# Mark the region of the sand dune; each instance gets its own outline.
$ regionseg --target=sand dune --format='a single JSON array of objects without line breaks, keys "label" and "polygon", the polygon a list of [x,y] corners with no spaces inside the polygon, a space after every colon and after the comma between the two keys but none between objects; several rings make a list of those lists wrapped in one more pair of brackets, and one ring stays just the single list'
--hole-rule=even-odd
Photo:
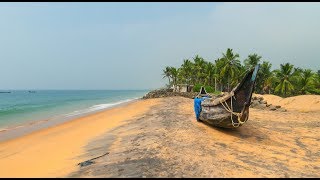
[{"label": "sand dune", "polygon": [[267,94],[263,95],[259,94],[254,94],[257,96],[262,96],[267,102],[267,103],[275,105],[279,105],[283,107],[288,110],[296,111],[301,112],[307,112],[320,111],[320,95],[302,95],[285,98],[280,97],[275,95]]}]

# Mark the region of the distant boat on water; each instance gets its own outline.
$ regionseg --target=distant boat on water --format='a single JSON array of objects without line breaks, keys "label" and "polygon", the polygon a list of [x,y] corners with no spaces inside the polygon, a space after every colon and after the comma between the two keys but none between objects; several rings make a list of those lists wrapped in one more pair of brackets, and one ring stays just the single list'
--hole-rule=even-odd
[{"label": "distant boat on water", "polygon": [[36,91],[27,91],[30,93],[36,93]]},{"label": "distant boat on water", "polygon": [[0,91],[0,93],[12,93],[9,91]]}]

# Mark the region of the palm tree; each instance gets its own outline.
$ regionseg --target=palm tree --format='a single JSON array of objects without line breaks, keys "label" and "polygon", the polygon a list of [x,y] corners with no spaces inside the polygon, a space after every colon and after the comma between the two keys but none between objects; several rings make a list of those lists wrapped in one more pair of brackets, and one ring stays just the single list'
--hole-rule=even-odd
[{"label": "palm tree", "polygon": [[269,82],[266,82],[268,78],[272,75],[271,68],[272,64],[271,63],[267,61],[263,61],[258,72],[256,82],[256,91],[260,93],[264,90],[262,89],[269,89],[271,88],[271,84],[270,80],[272,79],[269,79]]},{"label": "palm tree", "polygon": [[259,64],[260,60],[262,57],[256,54],[252,54],[248,55],[248,58],[244,60],[244,65],[246,69],[250,69],[258,64]]},{"label": "palm tree", "polygon": [[290,92],[295,89],[294,88],[293,84],[290,82],[292,82],[293,72],[293,65],[289,63],[284,63],[286,64],[280,64],[280,69],[278,69],[274,71],[277,78],[278,78],[279,84],[276,86],[275,91],[276,92],[280,92],[282,95],[283,93],[285,97],[287,96],[287,92]]},{"label": "palm tree", "polygon": [[213,84],[212,80],[213,80],[215,73],[215,67],[213,63],[209,62],[208,62],[205,67],[205,75],[206,73],[205,80],[205,85],[209,85],[212,86]]},{"label": "palm tree", "polygon": [[300,81],[302,77],[302,75],[303,69],[299,67],[294,67],[293,70],[291,81],[291,82],[295,87],[294,91],[293,89],[293,94],[297,95],[302,92],[300,92],[299,84],[301,83]]},{"label": "palm tree", "polygon": [[170,67],[168,66],[166,66],[164,70],[163,68],[163,75],[162,73],[163,77],[164,78],[168,78],[169,83],[168,86],[172,85],[171,84],[170,73]]},{"label": "palm tree", "polygon": [[316,75],[310,69],[306,69],[304,70],[303,70],[298,81],[299,93],[303,94],[310,93],[310,89],[311,90],[315,88]]},{"label": "palm tree", "polygon": [[320,70],[318,70],[317,73],[317,81],[316,85],[317,83],[316,88],[319,88],[320,90]]},{"label": "palm tree", "polygon": [[206,78],[205,71],[206,61],[201,57],[197,55],[193,58],[194,62],[194,70],[193,72],[196,78],[196,83],[198,83],[203,84],[204,82],[205,76]]},{"label": "palm tree", "polygon": [[193,79],[192,78],[192,73],[194,72],[192,72],[194,64],[191,61],[187,59],[185,59],[184,61],[183,59],[183,64],[181,65],[180,70],[179,76],[181,77],[181,81],[188,84],[188,85],[191,84]]},{"label": "palm tree", "polygon": [[216,60],[215,61],[215,85],[216,83],[215,87],[215,91],[217,91],[217,87],[219,84],[220,88],[220,91],[222,91],[222,78],[220,74],[223,64],[223,60],[219,58]]},{"label": "palm tree", "polygon": [[228,86],[228,91],[230,91],[230,80],[235,78],[234,77],[239,73],[241,66],[240,60],[237,58],[239,58],[239,54],[234,54],[232,51],[232,49],[228,48],[225,54],[223,52],[223,57],[221,58],[223,62],[223,66],[221,70],[220,74],[222,77],[226,77]]},{"label": "palm tree", "polygon": [[172,78],[172,83],[174,87],[174,90],[176,90],[176,88],[178,77],[178,69],[177,69],[174,67],[169,67],[169,72],[171,80]]},{"label": "palm tree", "polygon": [[244,68],[246,67],[240,64],[239,68],[237,72],[233,78],[232,77],[231,84],[232,86],[236,86],[244,77],[247,72],[246,68]]},{"label": "palm tree", "polygon": [[264,80],[263,85],[263,90],[261,90],[265,93],[271,94],[272,90],[273,92],[273,87],[277,86],[275,84],[277,83],[277,79],[273,73],[271,73],[271,75],[267,78]]}]

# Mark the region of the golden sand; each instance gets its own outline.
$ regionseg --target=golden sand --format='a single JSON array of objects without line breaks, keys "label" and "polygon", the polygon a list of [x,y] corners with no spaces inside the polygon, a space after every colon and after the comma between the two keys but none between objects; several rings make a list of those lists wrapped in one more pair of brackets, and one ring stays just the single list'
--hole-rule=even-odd
[{"label": "golden sand", "polygon": [[[238,168],[224,165],[213,167],[213,169],[219,170],[225,174],[218,177],[315,177],[319,177],[317,170],[320,166],[320,158],[317,154],[320,152],[319,129],[320,103],[317,103],[320,98],[320,95],[306,95],[287,98],[283,98],[273,95],[263,95],[264,99],[271,103],[276,105],[278,103],[284,107],[294,111],[279,112],[264,110],[250,108],[250,114],[248,122],[235,131],[226,131],[211,128],[204,124],[197,124],[206,131],[206,136],[209,136],[212,140],[201,138],[197,143],[198,147],[203,139],[209,148],[217,144],[223,144],[226,146],[211,148],[211,150],[216,152],[217,156],[214,157],[214,162],[219,161],[222,165],[225,161],[238,167]],[[202,165],[206,167],[208,171],[213,162],[209,161],[212,157],[203,155],[198,157],[193,155],[190,159],[195,163],[203,161]],[[183,105],[181,110],[191,115],[192,107],[192,103]],[[193,134],[187,133],[182,135],[187,139],[191,139]],[[200,177],[205,177],[207,176],[201,173]],[[309,104],[313,105],[312,109]],[[214,176],[208,175],[209,178]]]},{"label": "golden sand", "polygon": [[[144,100],[133,103],[126,106],[112,109],[81,118],[16,139],[5,142],[0,144],[0,177],[65,177],[73,173],[73,177],[139,177],[143,175],[154,177],[319,177],[320,162],[319,123],[320,110],[319,96],[309,95],[284,98],[272,95],[263,95],[265,100],[274,105],[280,105],[290,110],[286,112],[271,111],[251,108],[248,122],[236,130],[225,130],[211,127],[205,124],[196,122],[193,107],[193,100],[180,97],[173,97]],[[95,164],[79,169],[78,163],[89,159],[87,155],[93,154],[98,157],[102,152],[97,153],[83,149],[91,141],[96,141],[89,149],[98,149],[110,144],[108,151],[111,155],[96,160]],[[116,136],[114,141],[106,142],[105,138],[110,135]],[[312,103],[312,107],[307,105]]]},{"label": "golden sand", "polygon": [[63,177],[78,168],[77,164],[84,160],[80,157],[84,152],[83,146],[85,146],[90,140],[115,127],[125,123],[133,117],[140,115],[147,111],[149,107],[157,103],[157,99],[153,99],[149,100],[146,100],[134,102],[124,106],[115,108],[69,121],[65,123],[52,127],[38,131],[32,133],[18,138],[0,143],[0,177]]},{"label": "golden sand", "polygon": [[280,97],[275,95],[268,94],[262,95],[256,94],[257,96],[261,96],[266,100],[268,104],[279,105],[283,107],[288,110],[291,110],[301,112],[313,112],[320,111],[320,95],[302,95],[285,98]]},{"label": "golden sand", "polygon": [[290,111],[284,112],[250,108],[249,120],[240,128],[232,130],[212,127],[207,124],[196,122],[193,107],[193,100],[181,97],[159,98],[160,103],[151,109],[142,117],[132,121],[96,139],[95,143],[88,144],[88,155],[93,154],[88,160],[107,152],[107,156],[95,159],[93,164],[81,168],[69,177],[200,177],[319,177],[320,161],[319,117],[320,112],[306,112]]}]

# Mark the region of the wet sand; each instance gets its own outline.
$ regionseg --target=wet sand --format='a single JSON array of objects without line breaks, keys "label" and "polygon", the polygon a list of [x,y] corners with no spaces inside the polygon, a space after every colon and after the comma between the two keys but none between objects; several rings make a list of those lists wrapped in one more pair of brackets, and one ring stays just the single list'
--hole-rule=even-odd
[{"label": "wet sand", "polygon": [[81,156],[85,152],[83,147],[96,137],[113,128],[122,125],[127,121],[146,112],[150,106],[157,103],[157,100],[147,100],[143,101],[138,101],[126,104],[126,105],[82,117],[48,128],[33,132],[30,134],[6,141],[0,143],[0,177],[65,177],[71,172],[76,171],[78,168],[77,164],[85,158]]},{"label": "wet sand", "polygon": [[288,111],[282,112],[254,109],[250,108],[249,120],[240,128],[233,130],[216,128],[203,123],[196,122],[193,110],[193,100],[181,97],[167,97],[140,101],[128,105],[85,117],[17,139],[0,144],[0,177],[320,177],[320,112],[316,111],[308,112]]},{"label": "wet sand", "polygon": [[90,161],[90,165],[79,167],[79,170],[68,175],[68,177],[320,177],[320,125],[319,118],[320,112],[301,113],[292,111],[280,112],[254,109],[250,109],[250,117],[246,124],[236,130],[230,130],[215,128],[209,125],[195,121],[193,110],[193,100],[181,97],[160,98],[161,103],[153,106],[146,114],[112,130],[97,138],[85,147],[87,153],[85,155],[87,160],[103,155],[103,156]]}]

